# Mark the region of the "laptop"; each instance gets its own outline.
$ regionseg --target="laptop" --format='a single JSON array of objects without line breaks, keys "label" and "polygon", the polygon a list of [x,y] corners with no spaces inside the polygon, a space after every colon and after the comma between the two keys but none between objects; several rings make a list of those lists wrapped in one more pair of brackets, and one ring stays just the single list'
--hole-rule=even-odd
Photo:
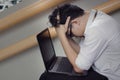
[{"label": "laptop", "polygon": [[83,76],[87,75],[87,71],[86,71],[83,73],[82,74],[78,73],[75,72],[71,64],[67,58],[67,57],[56,56],[56,55],[53,44],[51,36],[48,28],[47,27],[44,31],[40,32],[37,36],[38,43],[40,48],[41,53],[45,67],[46,71],[50,73],[67,74],[65,75],[76,76]]}]

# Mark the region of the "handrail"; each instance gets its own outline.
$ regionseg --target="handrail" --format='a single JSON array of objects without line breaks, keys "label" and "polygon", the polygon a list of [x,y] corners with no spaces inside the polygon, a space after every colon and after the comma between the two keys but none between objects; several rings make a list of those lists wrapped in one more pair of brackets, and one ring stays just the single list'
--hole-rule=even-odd
[{"label": "handrail", "polygon": [[106,2],[103,4],[99,6],[97,6],[93,9],[97,9],[102,11],[106,13],[110,13],[116,10],[120,9],[120,0],[109,0],[111,1]]},{"label": "handrail", "polygon": [[[7,47],[8,48],[5,48],[1,50],[0,51],[0,61],[2,61],[10,57],[22,52],[28,49],[37,45],[36,35],[33,35],[17,43]],[[51,29],[49,30],[51,35],[52,35],[52,38],[55,38],[56,36],[56,32],[54,28],[53,27],[48,29]],[[24,46],[24,44],[25,44],[25,45]]]},{"label": "handrail", "polygon": [[33,16],[39,14],[39,13],[44,11],[48,9],[57,5],[66,1],[69,1],[67,0],[39,0],[39,1],[34,3],[34,4],[31,5],[21,9],[5,17],[1,19],[0,20],[0,32],[5,30],[11,27],[12,27],[17,24],[21,22],[26,20],[27,19],[28,19]]},{"label": "handrail", "polygon": [[[36,38],[35,40],[35,35],[32,36],[21,41],[8,47],[1,50],[0,51],[0,61],[1,61],[8,58],[21,52],[28,49],[37,45]],[[24,44],[26,45],[23,45]]]},{"label": "handrail", "polygon": [[[2,61],[19,53],[25,51],[25,50],[35,46],[37,45],[36,35],[34,35],[21,41],[17,43],[6,48],[0,50],[0,61]],[[99,10],[101,10],[105,12],[110,13],[112,11],[112,12],[118,9],[120,9],[120,6],[117,4],[116,6],[116,4],[113,3],[117,3],[116,2],[117,1],[118,4],[119,3],[120,5],[120,1],[118,0],[111,0],[112,1],[109,1],[105,3],[104,3],[101,5],[97,6]],[[52,36],[52,38],[56,37],[56,33],[54,28],[49,28],[50,32]],[[112,9],[111,11],[107,11],[107,9]],[[24,44],[27,44],[25,46],[21,46]],[[110,4],[115,4],[113,5],[111,6],[108,5],[112,5]],[[110,2],[113,1],[112,3]],[[95,9],[97,9],[96,7]],[[105,7],[107,8],[104,8]],[[114,7],[116,8],[113,8]]]}]

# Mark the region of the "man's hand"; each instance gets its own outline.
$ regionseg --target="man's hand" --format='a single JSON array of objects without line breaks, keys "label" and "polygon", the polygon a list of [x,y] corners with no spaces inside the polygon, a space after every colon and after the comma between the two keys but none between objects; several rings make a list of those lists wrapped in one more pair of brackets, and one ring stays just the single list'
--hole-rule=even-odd
[{"label": "man's hand", "polygon": [[58,35],[65,34],[67,30],[69,22],[70,22],[70,17],[67,17],[67,19],[64,25],[61,25],[60,23],[59,27],[56,28],[56,31]]}]

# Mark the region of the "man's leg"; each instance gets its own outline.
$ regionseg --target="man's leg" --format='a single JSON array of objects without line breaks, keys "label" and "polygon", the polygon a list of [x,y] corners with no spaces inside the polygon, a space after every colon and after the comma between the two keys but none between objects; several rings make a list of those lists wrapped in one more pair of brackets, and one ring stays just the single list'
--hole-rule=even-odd
[{"label": "man's leg", "polygon": [[85,80],[108,80],[108,78],[103,75],[100,74],[92,69],[90,69],[88,73],[88,76],[86,76]]},{"label": "man's leg", "polygon": [[108,80],[107,77],[104,76],[98,73],[92,69],[91,69],[88,71],[88,75],[84,76],[77,77],[75,76],[69,76],[62,74],[49,73],[45,72],[42,74],[39,80]]},{"label": "man's leg", "polygon": [[108,78],[98,73],[91,68],[88,72],[88,75],[84,76],[77,77],[73,76],[71,76],[69,80],[108,80]]}]

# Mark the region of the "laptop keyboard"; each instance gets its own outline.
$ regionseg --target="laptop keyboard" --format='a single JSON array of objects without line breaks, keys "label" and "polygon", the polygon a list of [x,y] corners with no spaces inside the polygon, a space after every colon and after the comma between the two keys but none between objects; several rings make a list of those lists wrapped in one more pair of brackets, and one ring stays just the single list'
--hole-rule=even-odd
[{"label": "laptop keyboard", "polygon": [[60,62],[59,67],[58,66],[57,71],[61,71],[60,72],[62,71],[65,72],[72,72],[72,66],[70,62],[69,62],[67,58],[62,58]]}]

